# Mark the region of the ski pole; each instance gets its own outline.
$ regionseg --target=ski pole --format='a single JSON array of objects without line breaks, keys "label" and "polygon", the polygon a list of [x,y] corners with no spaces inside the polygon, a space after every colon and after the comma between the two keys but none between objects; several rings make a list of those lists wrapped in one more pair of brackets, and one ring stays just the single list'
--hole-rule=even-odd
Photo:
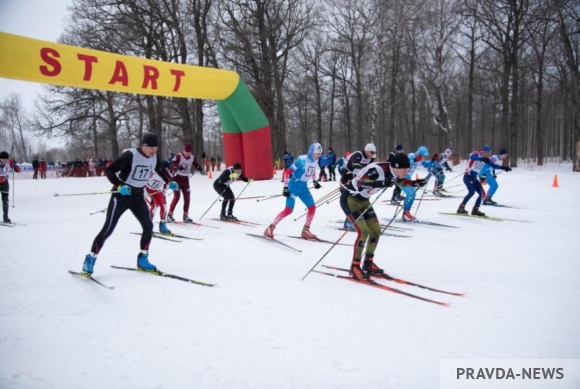
[{"label": "ski pole", "polygon": [[234,201],[237,200],[238,200],[238,199],[248,186],[250,184],[249,180],[244,187],[240,192],[238,196],[236,197]]},{"label": "ski pole", "polygon": [[[337,239],[327,251],[314,265],[304,276],[302,279],[302,282],[312,271],[330,252],[348,233],[351,229],[346,229],[342,235]],[[373,205],[385,192],[387,188],[386,186],[377,196],[373,202],[369,204],[369,205],[356,219],[353,224],[354,225],[365,215],[368,210],[372,208]]]},{"label": "ski pole", "polygon": [[12,204],[12,208],[15,208],[15,175],[15,170],[13,167],[12,171],[13,179],[12,191],[13,199]]},{"label": "ski pole", "polygon": [[387,228],[391,225],[398,215],[404,208],[402,205],[403,204],[398,204],[394,214],[390,221],[384,227],[381,232],[381,236],[387,229]]},{"label": "ski pole", "polygon": [[270,195],[269,197],[262,199],[257,199],[256,202],[259,202],[268,200],[282,196],[284,195],[282,194],[278,194],[276,195]]},{"label": "ski pole", "polygon": [[202,219],[209,211],[213,206],[222,196],[225,192],[229,186],[225,186],[227,187],[222,191],[222,193],[218,195],[218,196],[210,206],[203,214],[198,220],[202,220]]},{"label": "ski pole", "polygon": [[119,191],[109,191],[107,192],[98,192],[84,193],[68,194],[64,194],[56,193],[55,192],[54,197],[73,196],[92,195],[111,194],[119,193]]},{"label": "ski pole", "polygon": [[[427,176],[426,181],[426,182],[423,188],[423,192],[416,209],[415,211],[415,215],[417,214],[422,201],[426,191],[426,187],[431,177],[431,173]],[[419,189],[419,186],[416,191],[416,193]]]},{"label": "ski pole", "polygon": [[103,213],[109,208],[105,208],[103,209],[102,209],[98,211],[90,213],[90,215],[94,215],[98,213]]}]

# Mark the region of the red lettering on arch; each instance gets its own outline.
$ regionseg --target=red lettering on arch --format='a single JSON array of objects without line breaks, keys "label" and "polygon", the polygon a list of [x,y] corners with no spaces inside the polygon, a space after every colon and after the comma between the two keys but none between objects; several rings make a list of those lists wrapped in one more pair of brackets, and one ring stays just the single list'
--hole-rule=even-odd
[{"label": "red lettering on arch", "polygon": [[53,77],[59,75],[62,69],[62,65],[60,63],[56,58],[60,58],[60,55],[57,50],[50,48],[41,48],[40,52],[40,56],[43,61],[50,66],[40,66],[39,69],[42,74],[49,77]]},{"label": "red lettering on arch", "polygon": [[128,86],[129,79],[127,70],[123,62],[118,60],[116,62],[114,71],[112,76],[109,82],[109,84],[114,84],[118,82],[119,82],[124,86]]},{"label": "red lettering on arch", "polygon": [[97,57],[83,54],[77,54],[77,58],[80,60],[85,62],[85,70],[83,78],[83,81],[90,81],[92,74],[92,64],[94,63],[98,63],[98,61]]},{"label": "red lettering on arch", "polygon": [[175,76],[175,81],[173,91],[175,92],[179,91],[181,82],[181,77],[183,77],[185,76],[185,72],[181,70],[176,70],[172,69],[170,72],[171,74]]},{"label": "red lettering on arch", "polygon": [[144,65],[143,68],[144,70],[144,74],[142,88],[146,89],[146,87],[147,89],[150,82],[151,84],[151,89],[156,90],[157,88],[157,80],[159,76],[159,70],[156,68],[152,66]]}]

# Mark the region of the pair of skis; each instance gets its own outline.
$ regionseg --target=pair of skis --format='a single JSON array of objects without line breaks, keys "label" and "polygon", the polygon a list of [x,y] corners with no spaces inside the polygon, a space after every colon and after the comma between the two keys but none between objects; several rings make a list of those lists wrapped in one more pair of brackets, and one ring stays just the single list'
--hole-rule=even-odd
[{"label": "pair of skis", "polygon": [[27,226],[27,224],[20,224],[22,223],[9,222],[11,223],[0,221],[0,225],[7,227],[23,226]]},{"label": "pair of skis", "polygon": [[[407,296],[413,298],[427,302],[443,306],[450,306],[450,303],[443,302],[438,300],[427,298],[381,284],[372,279],[366,280],[357,280],[349,276],[317,270],[313,270],[313,272],[345,280],[370,286],[376,288]],[[465,293],[453,292],[443,290],[419,284],[398,278],[393,277],[387,274],[384,274],[380,276],[372,276],[375,278],[379,278],[398,283],[404,285],[408,285],[435,292],[445,294],[456,296],[465,296]],[[349,272],[349,269],[332,266],[322,265],[325,268],[342,272]]]},{"label": "pair of skis", "polygon": [[[174,242],[182,242],[181,238],[182,239],[192,240],[196,240],[199,241],[204,239],[202,238],[198,238],[190,237],[172,233],[164,233],[154,232],[152,236],[155,238],[161,239],[162,240],[166,240]],[[138,235],[142,235],[142,233],[135,232],[131,232],[131,234]],[[179,238],[177,239],[174,238]]]}]

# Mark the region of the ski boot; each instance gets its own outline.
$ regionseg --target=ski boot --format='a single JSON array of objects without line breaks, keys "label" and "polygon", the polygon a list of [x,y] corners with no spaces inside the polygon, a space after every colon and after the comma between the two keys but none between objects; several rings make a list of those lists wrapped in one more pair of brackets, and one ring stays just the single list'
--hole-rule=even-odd
[{"label": "ski boot", "polygon": [[227,220],[230,221],[235,222],[239,220],[239,219],[235,217],[232,213],[233,212],[229,212],[227,216]]},{"label": "ski boot", "polygon": [[486,197],[483,202],[484,205],[497,205],[497,201],[496,203],[491,197]]},{"label": "ski boot", "polygon": [[88,275],[92,275],[95,262],[96,262],[97,257],[89,254],[87,254],[84,261],[82,271]]},{"label": "ski boot", "polygon": [[171,234],[171,231],[167,228],[166,223],[166,222],[161,221],[159,224],[159,230],[161,234]]},{"label": "ski boot", "polygon": [[193,220],[190,218],[189,218],[187,213],[186,212],[183,216],[183,222],[186,223],[193,223]]},{"label": "ski boot", "polygon": [[402,215],[403,221],[409,222],[413,222],[416,221],[416,217],[415,217],[411,214],[409,210],[407,210],[403,212],[403,217]]},{"label": "ski boot", "polygon": [[461,204],[457,210],[456,213],[459,214],[468,214],[468,211],[465,210],[465,205],[463,204]]},{"label": "ski boot", "polygon": [[155,271],[156,269],[155,265],[151,264],[148,259],[148,253],[139,253],[137,259],[137,267],[142,270],[149,272],[150,271]]},{"label": "ski boot", "polygon": [[370,277],[370,276],[361,269],[360,264],[360,260],[353,260],[351,264],[351,269],[350,267],[349,275],[354,279],[360,281],[368,281]]},{"label": "ski boot", "polygon": [[379,276],[384,274],[384,270],[380,268],[374,263],[373,258],[374,260],[374,255],[366,255],[362,267],[363,271],[372,276],[373,275],[377,275]]},{"label": "ski boot", "polygon": [[7,214],[5,214],[4,213],[3,218],[4,223],[11,223],[11,218],[10,220]]},{"label": "ski boot", "polygon": [[317,236],[310,232],[310,227],[308,226],[304,226],[302,231],[301,236],[304,239],[317,239]]},{"label": "ski boot", "polygon": [[485,213],[481,212],[479,209],[479,207],[475,206],[472,210],[471,215],[476,216],[482,217],[486,216]]},{"label": "ski boot", "polygon": [[174,219],[173,214],[168,214],[166,219],[168,223],[172,223],[176,222],[175,217]]},{"label": "ski boot", "polygon": [[264,232],[265,237],[274,238],[274,234],[273,232],[275,228],[275,226],[271,224],[272,225],[269,225]]}]

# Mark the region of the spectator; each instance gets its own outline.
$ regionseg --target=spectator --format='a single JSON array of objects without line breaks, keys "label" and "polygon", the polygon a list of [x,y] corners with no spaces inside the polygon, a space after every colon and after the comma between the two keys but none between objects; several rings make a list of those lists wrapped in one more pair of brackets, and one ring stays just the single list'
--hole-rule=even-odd
[{"label": "spectator", "polygon": [[46,179],[47,164],[43,157],[40,161],[39,164],[39,168],[40,174],[42,179]]},{"label": "spectator", "polygon": [[33,171],[34,171],[32,179],[36,179],[38,178],[38,173],[40,165],[38,158],[39,157],[35,157],[32,163]]}]

